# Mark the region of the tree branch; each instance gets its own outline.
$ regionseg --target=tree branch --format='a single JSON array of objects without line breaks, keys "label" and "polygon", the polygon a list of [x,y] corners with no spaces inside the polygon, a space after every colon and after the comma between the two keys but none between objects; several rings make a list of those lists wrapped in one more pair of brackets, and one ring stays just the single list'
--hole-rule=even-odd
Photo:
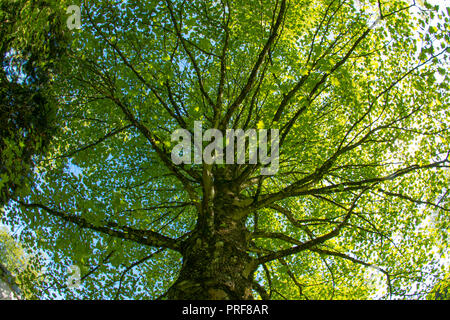
[{"label": "tree branch", "polygon": [[347,213],[341,223],[328,233],[297,245],[288,249],[280,250],[259,258],[257,259],[257,263],[260,264],[279,259],[314,247],[319,244],[323,243],[328,240],[337,236],[340,232],[342,228],[346,225],[352,214],[357,202],[365,191],[368,189],[366,188],[360,192],[358,196],[354,199]]},{"label": "tree branch", "polygon": [[220,127],[225,128],[235,111],[240,105],[244,100],[247,95],[250,91],[256,79],[256,76],[270,48],[278,35],[278,32],[282,23],[286,9],[286,0],[282,0],[276,22],[271,31],[271,33],[268,39],[259,55],[257,60],[247,80],[247,82],[236,99],[233,103],[228,109],[223,119],[222,119]]},{"label": "tree branch", "polygon": [[106,234],[111,236],[128,240],[147,246],[158,247],[162,247],[181,252],[181,243],[180,241],[149,230],[140,230],[125,226],[122,226],[114,222],[104,221],[104,225],[98,225],[90,222],[86,219],[80,216],[70,215],[65,213],[48,207],[42,204],[36,203],[26,203],[17,199],[17,202],[26,208],[34,209],[35,208],[41,209],[53,216],[60,218],[65,221],[75,224],[81,228],[88,229]]}]

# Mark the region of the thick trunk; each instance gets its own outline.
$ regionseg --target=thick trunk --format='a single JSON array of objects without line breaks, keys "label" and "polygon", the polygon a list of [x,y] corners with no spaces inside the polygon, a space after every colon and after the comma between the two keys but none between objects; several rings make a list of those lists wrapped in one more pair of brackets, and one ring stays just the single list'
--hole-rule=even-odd
[{"label": "thick trunk", "polygon": [[222,208],[214,207],[215,216],[212,223],[200,222],[190,238],[186,242],[183,251],[183,264],[178,279],[168,291],[166,298],[180,300],[186,299],[199,300],[240,300],[253,299],[252,291],[253,275],[255,267],[254,260],[248,255],[248,232],[243,221],[235,221]]}]

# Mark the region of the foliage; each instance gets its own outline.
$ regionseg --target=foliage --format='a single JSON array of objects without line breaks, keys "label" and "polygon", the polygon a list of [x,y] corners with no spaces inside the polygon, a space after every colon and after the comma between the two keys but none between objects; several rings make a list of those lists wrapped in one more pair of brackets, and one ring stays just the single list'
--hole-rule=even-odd
[{"label": "foliage", "polygon": [[450,274],[447,272],[442,279],[439,280],[433,288],[431,292],[427,295],[427,299],[430,300],[450,300]]},{"label": "foliage", "polygon": [[0,34],[0,138],[0,205],[2,206],[17,192],[26,190],[31,181],[32,156],[43,151],[48,143],[55,129],[54,118],[56,111],[55,101],[49,92],[49,87],[58,70],[58,65],[64,51],[67,34],[63,24],[61,8],[55,1],[4,0],[0,2],[0,21],[1,25]]},{"label": "foliage", "polygon": [[[21,240],[48,252],[51,259],[48,269],[53,289],[41,297],[154,299],[178,297],[304,299],[348,299],[425,297],[421,286],[431,286],[444,272],[435,266],[448,257],[449,113],[448,102],[449,10],[412,1],[269,0],[221,1],[126,1],[85,2],[82,7],[82,29],[73,31],[73,40],[68,47],[68,61],[53,88],[61,105],[56,116],[62,123],[51,142],[48,155],[41,158],[34,177],[40,184],[8,208],[4,223],[27,226],[21,231]],[[272,176],[260,175],[261,165],[196,164],[175,166],[170,160],[171,132],[178,128],[194,129],[194,121],[203,121],[203,128],[280,128],[280,170]],[[67,265],[79,265],[82,277],[81,288],[66,288]]]},{"label": "foliage", "polygon": [[2,269],[2,276],[0,279],[12,287],[16,295],[21,299],[35,299],[42,289],[43,280],[41,272],[41,269],[43,261],[40,257],[31,255],[25,251],[23,247],[16,241],[11,236],[4,228],[0,228],[0,266]]}]

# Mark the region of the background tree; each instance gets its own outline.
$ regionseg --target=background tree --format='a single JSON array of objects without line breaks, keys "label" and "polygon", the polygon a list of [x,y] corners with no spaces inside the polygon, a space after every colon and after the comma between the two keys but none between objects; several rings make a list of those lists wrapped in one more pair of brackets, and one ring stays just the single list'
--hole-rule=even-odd
[{"label": "background tree", "polygon": [[[449,10],[410,1],[269,0],[221,1],[129,1],[123,3],[118,1],[86,2],[82,8],[82,29],[74,31],[64,74],[58,78],[58,101],[63,104],[56,117],[64,122],[51,144],[51,153],[40,161],[34,177],[40,184],[8,210],[5,223],[27,226],[21,232],[21,240],[47,251],[52,259],[47,268],[54,287],[48,296],[95,298],[242,299],[317,299],[415,296],[414,284],[441,275],[439,268],[432,268],[448,255],[448,183],[449,117],[448,102]],[[280,132],[280,169],[275,175],[260,175],[262,164],[225,165],[215,164],[175,165],[171,160],[171,132],[178,128],[193,129],[194,121],[202,121],[204,130],[211,128],[278,128]],[[81,266],[82,287],[69,290],[64,284],[68,264]],[[383,287],[376,284],[381,275]]]},{"label": "background tree", "polygon": [[427,295],[427,299],[430,300],[450,300],[450,277],[448,273],[441,279],[441,280],[437,282],[432,291]]},{"label": "background tree", "polygon": [[5,228],[0,228],[0,300],[7,297],[17,299],[35,299],[42,289],[44,284],[42,273],[43,261],[41,256],[31,254],[29,250],[25,250],[9,233]]},{"label": "background tree", "polygon": [[65,2],[47,1],[15,0],[0,0],[0,7],[0,111],[0,206],[4,205],[17,192],[26,190],[31,181],[32,156],[36,154],[43,152],[55,130],[54,116],[56,112],[55,100],[49,92],[50,86],[58,70],[58,66],[66,46],[68,32],[64,24],[62,6]]}]

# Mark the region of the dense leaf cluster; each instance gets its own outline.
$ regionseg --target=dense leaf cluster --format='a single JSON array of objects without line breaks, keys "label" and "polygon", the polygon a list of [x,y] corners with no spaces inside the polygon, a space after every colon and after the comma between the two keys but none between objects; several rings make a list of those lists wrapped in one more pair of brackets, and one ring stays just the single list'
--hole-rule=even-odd
[{"label": "dense leaf cluster", "polygon": [[32,160],[33,155],[43,152],[55,131],[56,99],[50,95],[50,87],[67,46],[67,33],[61,9],[55,1],[1,0],[0,5],[0,144],[0,204],[4,205],[20,189],[30,183]]}]

